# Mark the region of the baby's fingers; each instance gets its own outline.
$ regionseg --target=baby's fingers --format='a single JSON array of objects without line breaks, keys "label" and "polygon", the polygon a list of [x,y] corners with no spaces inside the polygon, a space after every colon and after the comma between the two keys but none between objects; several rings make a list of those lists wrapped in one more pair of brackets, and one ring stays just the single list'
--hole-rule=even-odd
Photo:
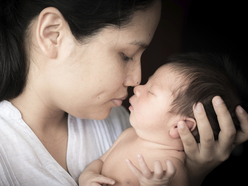
[{"label": "baby's fingers", "polygon": [[139,154],[137,156],[140,169],[142,173],[145,178],[150,179],[152,176],[152,174],[144,160],[143,156]]},{"label": "baby's fingers", "polygon": [[139,179],[141,179],[143,177],[147,178],[145,179],[150,179],[152,176],[152,174],[145,162],[143,157],[141,157],[143,156],[139,154],[137,157],[140,169],[139,171],[133,164],[132,164],[130,160],[127,159],[126,162],[129,168],[135,176]]},{"label": "baby's fingers", "polygon": [[164,174],[164,171],[162,166],[160,162],[161,161],[155,161],[154,164],[154,177],[157,179],[159,179],[163,178]]},{"label": "baby's fingers", "polygon": [[134,175],[138,178],[140,178],[142,176],[140,171],[134,166],[130,160],[126,159],[126,162],[129,168]]},{"label": "baby's fingers", "polygon": [[96,186],[100,185],[98,186],[106,184],[107,185],[114,185],[115,183],[116,182],[112,179],[107,177],[101,176],[97,177],[93,180],[93,183],[89,186]]},{"label": "baby's fingers", "polygon": [[166,177],[171,180],[172,178],[173,180],[173,176],[174,177],[176,173],[176,169],[172,162],[170,160],[166,160],[166,164],[167,168],[165,175],[165,177]]},{"label": "baby's fingers", "polygon": [[167,167],[166,171],[164,171],[161,163],[159,162],[161,161],[156,161],[154,164],[154,177],[157,179],[163,179],[161,178],[168,180],[174,179],[173,178],[176,173],[176,169],[172,162],[169,160],[165,160],[166,166]]}]

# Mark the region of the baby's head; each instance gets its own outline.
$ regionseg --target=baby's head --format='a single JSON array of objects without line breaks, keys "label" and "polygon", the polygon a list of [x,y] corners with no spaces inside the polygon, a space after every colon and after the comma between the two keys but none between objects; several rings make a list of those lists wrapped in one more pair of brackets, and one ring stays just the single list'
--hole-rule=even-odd
[{"label": "baby's head", "polygon": [[[226,58],[208,54],[188,53],[190,54],[185,54],[175,55],[169,58],[166,64],[160,67],[145,85],[137,86],[134,90],[134,96],[130,100],[131,105],[130,108],[131,113],[130,120],[136,131],[139,136],[148,138],[153,141],[160,142],[158,140],[179,139],[179,135],[177,129],[177,125],[180,120],[184,120],[194,135],[197,141],[199,142],[199,136],[193,112],[193,105],[199,102],[203,103],[205,109],[213,130],[215,139],[217,139],[220,130],[216,115],[212,105],[212,100],[215,95],[221,96],[227,106],[236,127],[238,127],[239,123],[235,114],[235,109],[237,105],[245,106],[246,102],[243,100],[248,97],[247,94],[246,83],[244,79],[236,69],[234,65]],[[166,131],[169,137],[170,138],[162,138]]]},{"label": "baby's head", "polygon": [[[241,73],[233,63],[226,57],[208,54],[190,53],[186,54],[182,54],[173,56],[169,58],[166,64],[176,71],[183,80],[183,82],[174,93],[174,99],[172,103],[172,107],[170,112],[180,115],[194,118],[193,109],[192,110],[193,105],[199,102],[203,104],[213,131],[215,139],[218,139],[218,136],[220,129],[216,115],[212,105],[212,100],[214,96],[220,96],[224,101],[231,115],[236,128],[239,128],[239,122],[235,113],[235,108],[239,105],[246,107],[248,94],[247,89],[247,83]],[[194,134],[197,141],[199,142],[199,135],[197,129]]]}]

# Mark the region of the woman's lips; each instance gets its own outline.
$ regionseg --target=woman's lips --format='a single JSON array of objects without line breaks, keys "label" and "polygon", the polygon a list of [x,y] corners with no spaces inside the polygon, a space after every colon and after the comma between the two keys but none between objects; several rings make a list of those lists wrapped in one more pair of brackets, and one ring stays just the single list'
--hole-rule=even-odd
[{"label": "woman's lips", "polygon": [[123,97],[111,100],[114,104],[117,108],[118,107],[122,105],[123,100],[124,100],[128,97],[126,96],[128,95],[124,96]]},{"label": "woman's lips", "polygon": [[119,99],[113,99],[112,101],[116,107],[118,107],[122,105],[123,100]]}]

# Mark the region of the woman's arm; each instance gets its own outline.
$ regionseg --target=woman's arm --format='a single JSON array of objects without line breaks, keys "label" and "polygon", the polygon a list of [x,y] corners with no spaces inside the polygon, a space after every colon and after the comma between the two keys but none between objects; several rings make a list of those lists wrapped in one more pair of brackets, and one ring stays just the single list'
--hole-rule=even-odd
[{"label": "woman's arm", "polygon": [[198,104],[194,108],[194,114],[197,121],[197,124],[200,135],[200,139],[201,143],[197,144],[193,136],[183,122],[179,123],[179,133],[181,138],[183,142],[185,152],[187,156],[186,163],[186,167],[188,171],[192,186],[200,186],[206,175],[210,172],[216,167],[224,161],[227,160],[235,146],[246,141],[248,138],[248,115],[241,107],[237,107],[236,112],[240,122],[241,127],[241,131],[236,132],[232,119],[224,103],[220,97],[218,96],[213,98],[213,105],[218,118],[219,123],[221,130],[217,141],[214,140],[213,133],[202,104]]}]

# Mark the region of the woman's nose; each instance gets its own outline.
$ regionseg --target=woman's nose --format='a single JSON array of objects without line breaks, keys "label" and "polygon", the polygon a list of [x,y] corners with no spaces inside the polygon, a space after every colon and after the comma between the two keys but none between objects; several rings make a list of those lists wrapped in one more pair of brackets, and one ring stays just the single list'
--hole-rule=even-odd
[{"label": "woman's nose", "polygon": [[133,87],[139,85],[141,81],[141,65],[140,61],[136,61],[138,62],[133,62],[133,63],[131,62],[130,66],[129,66],[127,75],[126,79],[124,83],[124,85],[128,87],[129,86]]}]

